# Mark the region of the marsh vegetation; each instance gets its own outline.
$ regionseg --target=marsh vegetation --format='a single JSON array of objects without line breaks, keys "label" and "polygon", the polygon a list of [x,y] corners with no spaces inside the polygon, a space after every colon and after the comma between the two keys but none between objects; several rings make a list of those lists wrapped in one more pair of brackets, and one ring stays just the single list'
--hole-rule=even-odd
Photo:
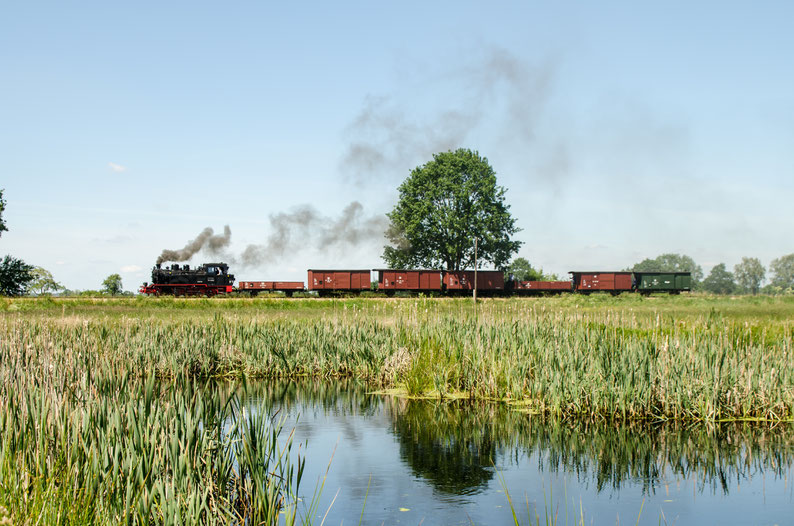
[{"label": "marsh vegetation", "polygon": [[[315,482],[301,486],[304,465],[280,420],[267,406],[247,406],[236,382],[242,379],[355,378],[374,390],[391,390],[412,397],[505,401],[519,419],[530,413],[576,422],[706,422],[757,420],[770,423],[791,420],[794,409],[794,363],[791,359],[794,303],[787,298],[570,297],[529,300],[487,300],[474,308],[469,300],[415,298],[402,300],[138,299],[2,299],[0,321],[0,504],[11,510],[14,522],[77,523],[154,523],[311,521]],[[207,381],[228,380],[219,386]]]}]

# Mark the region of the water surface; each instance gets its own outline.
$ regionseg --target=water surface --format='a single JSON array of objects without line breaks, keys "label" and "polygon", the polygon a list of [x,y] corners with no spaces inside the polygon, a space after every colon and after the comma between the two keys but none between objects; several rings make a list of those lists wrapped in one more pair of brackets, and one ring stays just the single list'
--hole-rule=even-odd
[{"label": "water surface", "polygon": [[547,512],[558,516],[558,524],[576,524],[583,513],[586,524],[636,524],[639,515],[639,524],[794,524],[794,492],[789,480],[794,454],[793,425],[721,424],[625,424],[555,420],[524,414],[503,404],[461,401],[414,401],[368,394],[364,386],[353,382],[308,382],[263,383],[249,388],[246,404],[264,402],[285,418],[287,429],[295,429],[295,441],[305,443],[306,470],[301,491],[309,500],[319,479],[328,473],[320,499],[320,515],[328,514],[325,524],[357,524],[363,510],[363,524],[492,525],[513,523],[506,489],[523,524],[527,524],[527,513],[539,513],[542,523]]}]

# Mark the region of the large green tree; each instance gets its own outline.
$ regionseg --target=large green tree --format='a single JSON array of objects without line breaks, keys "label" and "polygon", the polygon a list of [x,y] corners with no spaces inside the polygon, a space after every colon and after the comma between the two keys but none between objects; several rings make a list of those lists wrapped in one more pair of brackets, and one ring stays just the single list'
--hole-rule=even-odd
[{"label": "large green tree", "polygon": [[657,272],[690,272],[692,276],[693,286],[697,286],[703,279],[703,271],[701,266],[697,265],[692,257],[682,254],[666,253],[660,255],[653,259],[647,258],[639,263],[635,264],[631,270],[634,271]]},{"label": "large green tree", "polygon": [[760,288],[760,285],[765,276],[765,269],[758,258],[743,257],[740,263],[734,267],[734,273],[737,283],[742,290],[749,293],[757,294]]},{"label": "large green tree", "polygon": [[122,291],[122,278],[118,273],[109,275],[102,283],[103,288],[103,292],[110,294],[114,296]]},{"label": "large green tree", "polygon": [[477,242],[477,267],[489,263],[498,268],[504,268],[521,245],[520,241],[514,241],[511,237],[519,231],[505,201],[505,189],[497,184],[495,172],[486,159],[477,152],[466,149],[434,154],[433,160],[413,170],[410,175],[400,186],[398,203],[388,215],[391,222],[387,234],[389,240],[382,257],[390,268],[443,268],[449,270],[459,270],[473,267],[475,259],[475,238]]},{"label": "large green tree", "polygon": [[772,272],[771,284],[774,286],[784,288],[794,288],[794,254],[789,254],[773,260],[771,261],[769,270]]},{"label": "large green tree", "polygon": [[9,296],[19,296],[23,295],[27,292],[29,283],[34,279],[32,274],[33,266],[26,264],[23,260],[7,255],[0,263],[0,295]]},{"label": "large green tree", "polygon": [[724,263],[720,263],[712,268],[709,274],[704,280],[702,284],[704,290],[716,294],[729,294],[735,292],[736,288],[736,284],[732,273],[726,269],[726,265]]}]

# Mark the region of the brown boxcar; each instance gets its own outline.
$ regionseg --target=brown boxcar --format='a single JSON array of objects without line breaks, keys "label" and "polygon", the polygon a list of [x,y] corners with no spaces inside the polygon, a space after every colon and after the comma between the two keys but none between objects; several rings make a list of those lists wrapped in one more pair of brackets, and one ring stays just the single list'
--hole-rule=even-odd
[{"label": "brown boxcar", "polygon": [[590,271],[571,271],[574,290],[586,292],[591,291],[604,291],[616,293],[623,291],[631,291],[633,287],[633,273],[625,271],[616,272]]},{"label": "brown boxcar", "polygon": [[304,290],[304,282],[290,281],[278,281],[273,283],[274,290],[285,291],[300,291]]},{"label": "brown boxcar", "polygon": [[268,291],[273,290],[273,282],[261,281],[239,281],[237,287],[239,290],[254,291]]},{"label": "brown boxcar", "polygon": [[[444,271],[443,276],[443,283],[447,291],[455,291],[474,290],[474,285],[475,275],[474,271]],[[504,275],[503,271],[477,270],[477,290],[488,291],[500,291],[504,290]]]},{"label": "brown boxcar", "polygon": [[253,296],[257,295],[260,292],[269,292],[274,291],[279,292],[283,292],[290,298],[294,292],[304,291],[304,282],[282,281],[278,282],[268,281],[244,281],[238,283],[238,290],[241,291],[248,292]]},{"label": "brown boxcar", "polygon": [[370,270],[338,270],[308,269],[308,290],[327,291],[354,291],[369,290],[371,286],[370,277],[371,277]]},{"label": "brown boxcar", "polygon": [[572,291],[572,285],[571,281],[520,281],[515,283],[514,287],[516,291],[556,292]]},{"label": "brown boxcar", "polygon": [[392,269],[375,269],[378,273],[378,290],[389,292],[390,291],[441,291],[441,271],[437,270],[414,270]]}]

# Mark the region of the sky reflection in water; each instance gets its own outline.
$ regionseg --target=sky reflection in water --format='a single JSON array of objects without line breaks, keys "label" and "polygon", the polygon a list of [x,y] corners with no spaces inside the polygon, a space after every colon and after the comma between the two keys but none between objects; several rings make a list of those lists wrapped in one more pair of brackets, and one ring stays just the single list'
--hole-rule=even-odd
[{"label": "sky reflection in water", "polygon": [[640,524],[794,524],[794,494],[789,480],[794,452],[794,425],[773,426],[744,424],[708,425],[635,424],[625,425],[572,421],[561,422],[523,414],[501,404],[461,402],[411,401],[367,394],[363,385],[350,381],[321,383],[308,381],[300,383],[272,382],[250,385],[244,399],[247,405],[263,402],[287,418],[286,429],[295,428],[296,442],[305,443],[306,469],[301,491],[309,499],[317,482],[331,463],[320,506],[323,515],[334,499],[325,524],[356,524],[364,508],[363,524],[505,524],[513,522],[504,487],[508,489],[524,525],[528,514],[538,512],[543,523],[544,509],[559,515],[559,524],[574,524],[582,510],[587,524],[635,524],[641,509]]}]

